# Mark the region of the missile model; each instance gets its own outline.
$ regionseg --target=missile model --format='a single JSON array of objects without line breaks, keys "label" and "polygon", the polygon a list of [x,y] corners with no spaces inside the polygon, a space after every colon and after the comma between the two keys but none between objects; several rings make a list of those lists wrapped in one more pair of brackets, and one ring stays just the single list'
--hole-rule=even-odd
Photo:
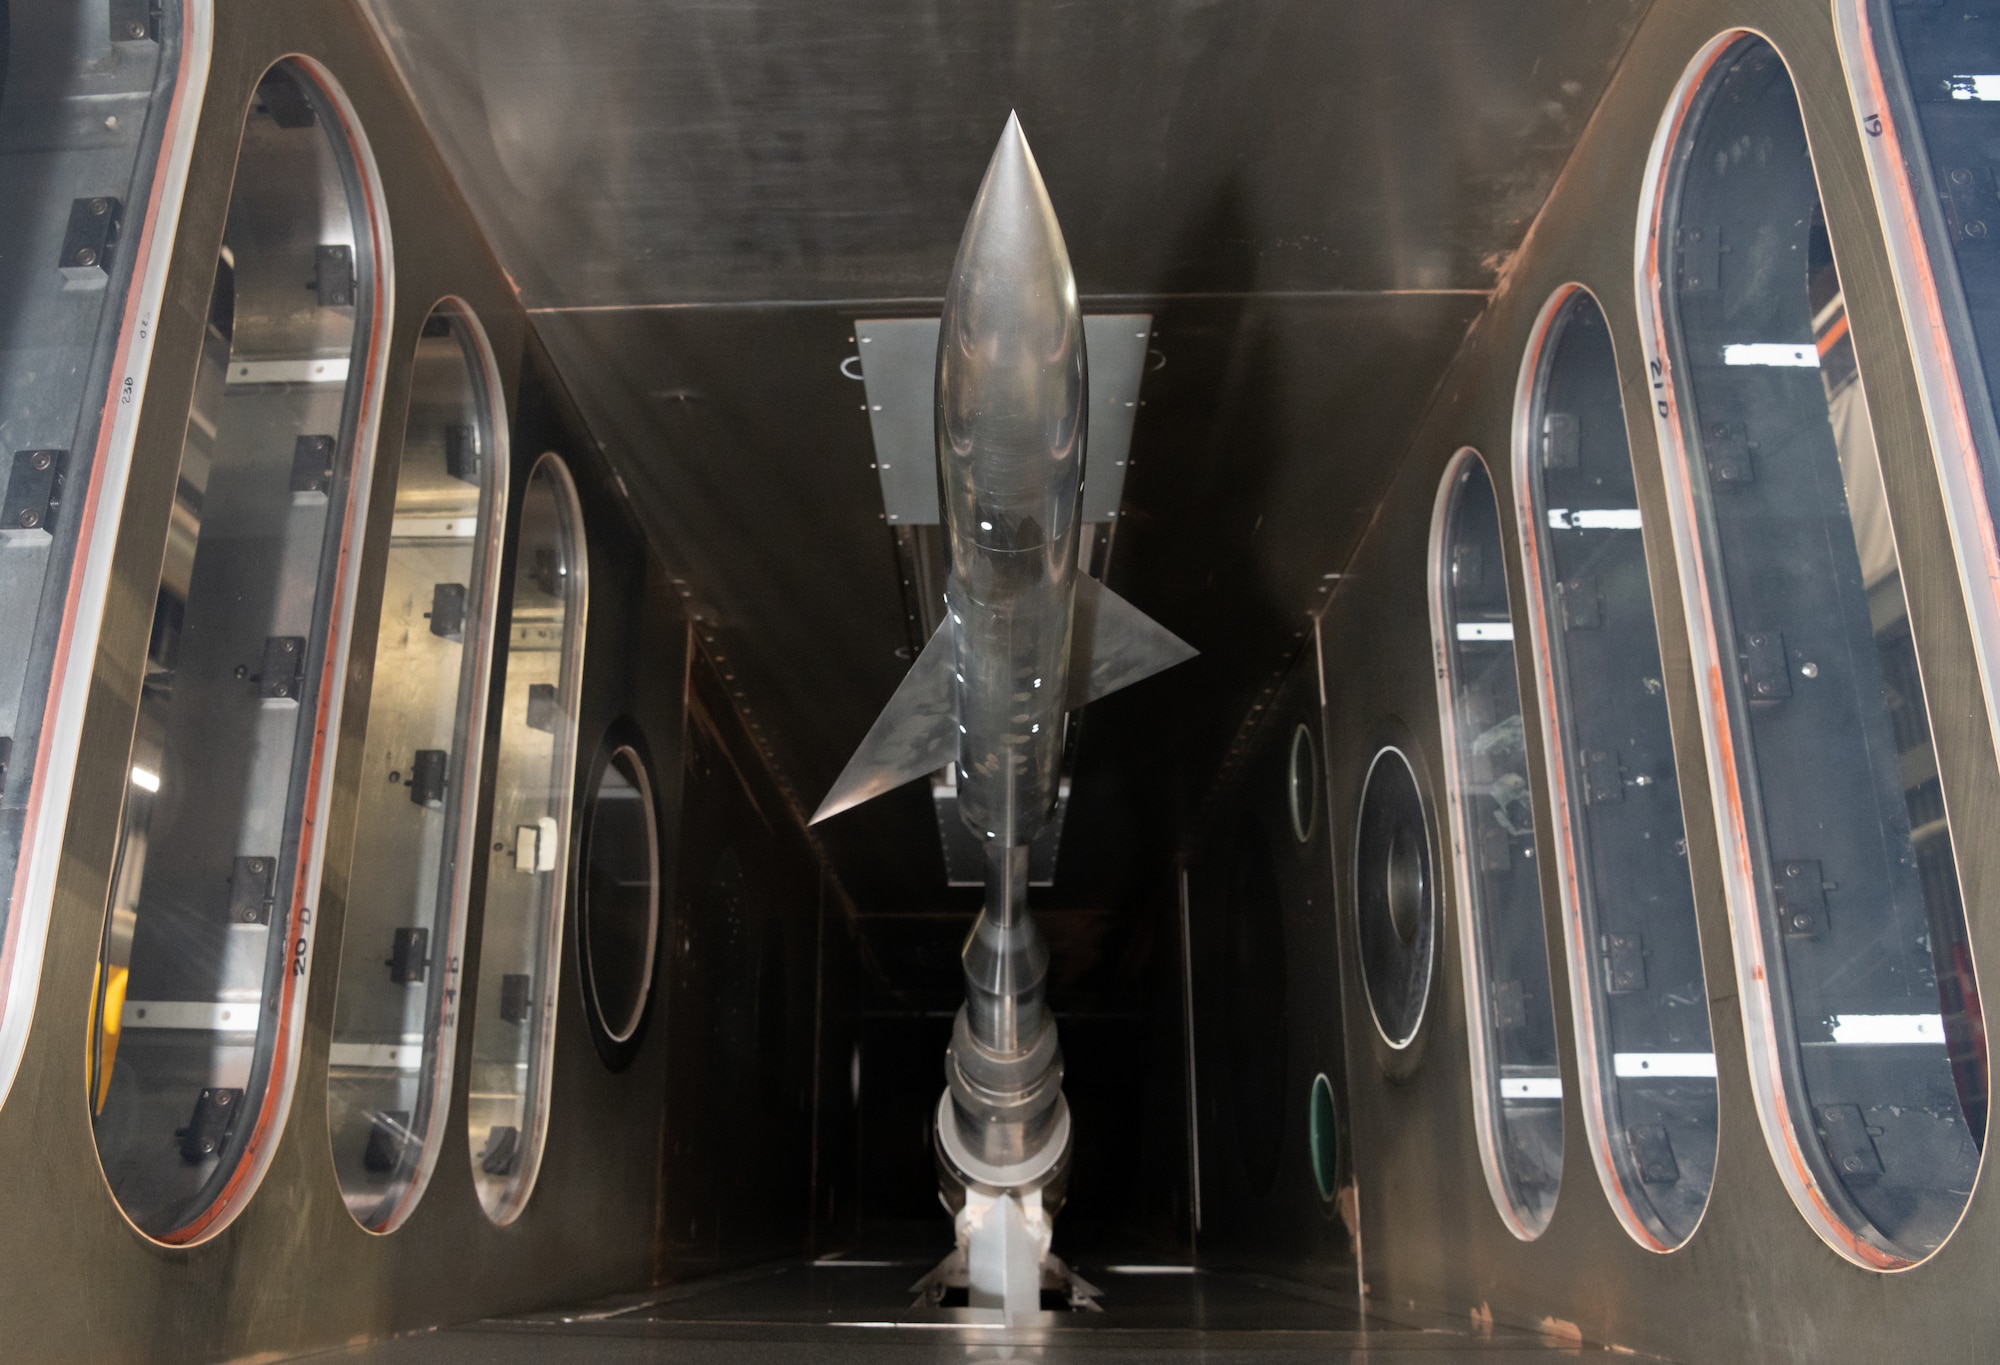
[{"label": "missile model", "polygon": [[1057,219],[1017,118],[1010,115],[966,223],[945,295],[936,370],[936,445],[950,560],[943,621],[813,818],[815,823],[919,777],[955,764],[960,814],[987,852],[984,908],[962,952],[967,1001],[957,1014],[934,1131],[942,1194],[957,1218],[958,1249],[939,1271],[963,1276],[972,1304],[1019,1313],[1037,1309],[1054,1217],[1065,1192],[1071,1129],[1054,1022],[1043,997],[1049,957],[1026,902],[1030,845],[1054,814],[1068,712],[1194,655],[1190,647],[1078,569],[1079,503],[1086,472],[1087,359],[1077,288]]}]

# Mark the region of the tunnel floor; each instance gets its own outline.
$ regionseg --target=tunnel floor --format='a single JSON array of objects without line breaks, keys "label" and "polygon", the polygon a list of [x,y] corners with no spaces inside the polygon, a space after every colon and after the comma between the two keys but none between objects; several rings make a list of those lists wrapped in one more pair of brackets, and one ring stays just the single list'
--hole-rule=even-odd
[{"label": "tunnel floor", "polygon": [[562,1310],[493,1319],[323,1354],[314,1360],[387,1365],[544,1365],[702,1362],[706,1365],[788,1365],[792,1362],[1085,1361],[1103,1365],[1188,1354],[1205,1362],[1328,1361],[1452,1365],[1472,1361],[1532,1365],[1605,1352],[1503,1326],[1479,1333],[1466,1320],[1360,1304],[1354,1296],[1257,1275],[1151,1266],[1077,1266],[1102,1293],[1103,1312],[1046,1312],[1029,1322],[1004,1328],[973,1326],[964,1310],[912,1308],[910,1286],[929,1266],[921,1260],[832,1260],[775,1264]]}]

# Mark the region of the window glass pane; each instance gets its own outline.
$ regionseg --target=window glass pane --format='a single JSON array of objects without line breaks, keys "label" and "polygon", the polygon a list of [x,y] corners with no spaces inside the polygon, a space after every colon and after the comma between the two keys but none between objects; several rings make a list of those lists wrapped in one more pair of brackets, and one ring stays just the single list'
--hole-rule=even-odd
[{"label": "window glass pane", "polygon": [[1952,4],[1835,0],[1836,25],[1898,291],[1980,652],[1989,721],[2000,736],[2000,544],[1995,525],[2000,509],[2000,429],[1996,429],[1993,394],[2000,383],[2000,125],[2000,2],[1976,0]]},{"label": "window glass pane", "polygon": [[1704,57],[1674,152],[1658,166],[1656,254],[1643,264],[1642,299],[1655,304],[1663,446],[1710,753],[1753,1076],[1775,1159],[1803,1213],[1833,1245],[1864,1265],[1902,1266],[1938,1248],[1961,1214],[1978,1168],[1986,1105],[1980,1019],[1951,840],[1881,471],[1798,104],[1784,63],[1764,41],[1748,37]]},{"label": "window glass pane", "polygon": [[587,583],[583,528],[574,486],[560,458],[545,453],[533,468],[521,501],[501,714],[493,813],[474,1010],[468,1125],[475,1182],[487,1214],[502,1224],[517,1216],[532,1190],[546,1130],[565,879],[567,873]]},{"label": "window glass pane", "polygon": [[1563,1162],[1562,1095],[1534,831],[1516,657],[1495,491],[1483,460],[1469,449],[1454,459],[1440,490],[1432,535],[1432,611],[1467,1000],[1475,1108],[1485,1171],[1495,1202],[1517,1236],[1532,1238],[1545,1228],[1553,1211]]},{"label": "window glass pane", "polygon": [[630,744],[618,744],[604,763],[588,809],[583,858],[584,883],[579,901],[580,941],[590,1016],[608,1056],[616,1056],[637,1037],[648,1007],[656,959],[659,925],[659,848],[652,781],[640,753]]},{"label": "window glass pane", "polygon": [[1522,540],[1550,777],[1584,1105],[1596,1164],[1617,1215],[1637,1240],[1658,1251],[1678,1246],[1694,1233],[1712,1185],[1717,1141],[1716,1069],[1653,606],[1613,347],[1603,314],[1587,291],[1573,289],[1551,301],[1525,362],[1516,466]]},{"label": "window glass pane", "polygon": [[210,23],[205,2],[171,3],[114,35],[97,0],[45,0],[33,5],[0,6],[0,309],[0,641],[0,878],[0,1097],[12,1082],[33,1010],[81,717],[108,578],[110,557],[208,62]]},{"label": "window glass pane", "polygon": [[93,1012],[90,1081],[100,1159],[115,1196],[139,1229],[164,1241],[192,1241],[215,1231],[243,1204],[268,1161],[290,1094],[302,1021],[329,775],[324,737],[334,731],[339,661],[345,656],[345,564],[363,497],[374,407],[363,398],[386,300],[353,137],[321,76],[288,62],[264,76],[244,128],[161,573],[99,975],[100,1008]]},{"label": "window glass pane", "polygon": [[459,999],[461,954],[473,848],[501,517],[506,487],[505,426],[484,337],[464,307],[448,302],[432,313],[417,343],[377,635],[357,827],[328,1074],[330,1135],[335,1166],[350,1212],[371,1231],[390,1231],[409,1215],[428,1181],[446,1121]]}]

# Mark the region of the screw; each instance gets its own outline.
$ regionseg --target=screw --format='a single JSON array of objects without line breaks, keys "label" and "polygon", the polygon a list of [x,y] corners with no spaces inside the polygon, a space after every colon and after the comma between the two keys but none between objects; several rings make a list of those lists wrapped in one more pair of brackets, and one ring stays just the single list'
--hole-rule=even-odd
[{"label": "screw", "polygon": [[47,451],[36,451],[33,456],[31,463],[33,468],[38,471],[45,471],[51,467],[53,461],[51,453]]},{"label": "screw", "polygon": [[1811,924],[1810,916],[1804,914],[1798,914],[1793,917],[1792,922],[1794,928],[1801,930],[1809,928]]},{"label": "screw", "polygon": [[1972,179],[1970,171],[1964,168],[1956,168],[1949,172],[1949,179],[1953,185],[1962,187],[1970,184]]},{"label": "screw", "polygon": [[96,216],[101,216],[108,212],[109,205],[108,200],[100,197],[92,199],[90,206],[91,213]]},{"label": "screw", "polygon": [[75,254],[75,261],[78,266],[88,267],[97,263],[97,255],[94,249],[87,247],[81,247]]},{"label": "screw", "polygon": [[130,37],[136,39],[142,39],[146,37],[147,33],[145,25],[136,22],[128,25],[127,31]]},{"label": "screw", "polygon": [[32,509],[23,509],[19,515],[19,522],[23,527],[32,529],[39,524],[40,517],[38,513]]},{"label": "screw", "polygon": [[1987,227],[1983,220],[1972,220],[1965,224],[1964,231],[1966,236],[1970,238],[1983,238],[1987,232]]}]

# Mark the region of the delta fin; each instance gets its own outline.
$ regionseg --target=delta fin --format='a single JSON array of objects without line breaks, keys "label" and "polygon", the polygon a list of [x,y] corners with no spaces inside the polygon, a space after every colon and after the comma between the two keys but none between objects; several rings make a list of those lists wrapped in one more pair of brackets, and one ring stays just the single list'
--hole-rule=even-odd
[{"label": "delta fin", "polygon": [[1072,710],[1194,657],[1199,652],[1092,577],[1080,574],[1076,580],[1067,703]]},{"label": "delta fin", "polygon": [[903,680],[809,823],[819,822],[950,764],[956,759],[958,736],[953,678],[955,649],[945,624],[940,626]]}]

